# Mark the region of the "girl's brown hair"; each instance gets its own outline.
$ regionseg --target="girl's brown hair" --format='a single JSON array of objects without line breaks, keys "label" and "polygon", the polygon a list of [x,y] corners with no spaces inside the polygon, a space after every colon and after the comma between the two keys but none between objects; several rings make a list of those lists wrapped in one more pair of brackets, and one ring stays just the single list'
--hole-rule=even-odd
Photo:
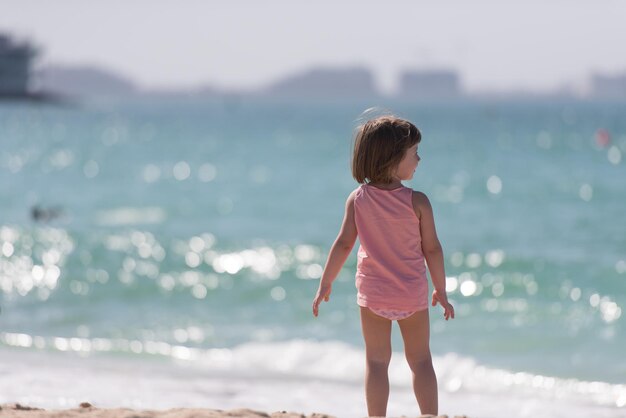
[{"label": "girl's brown hair", "polygon": [[352,175],[358,183],[374,183],[387,184],[393,182],[393,172],[403,158],[406,150],[421,141],[421,134],[417,127],[410,122],[393,116],[381,116],[370,120],[358,127],[355,135],[352,162]]}]

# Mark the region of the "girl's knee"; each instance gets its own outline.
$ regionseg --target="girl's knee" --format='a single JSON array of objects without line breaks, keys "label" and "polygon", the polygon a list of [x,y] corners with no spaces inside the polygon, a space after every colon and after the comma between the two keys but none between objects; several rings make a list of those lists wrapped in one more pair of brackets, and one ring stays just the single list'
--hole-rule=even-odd
[{"label": "girl's knee", "polygon": [[415,372],[423,371],[433,369],[432,358],[430,353],[423,355],[409,355],[407,354],[406,358],[409,365],[412,371]]},{"label": "girl's knee", "polygon": [[373,356],[367,356],[366,360],[368,368],[371,370],[388,370],[391,358],[391,354],[387,355]]}]

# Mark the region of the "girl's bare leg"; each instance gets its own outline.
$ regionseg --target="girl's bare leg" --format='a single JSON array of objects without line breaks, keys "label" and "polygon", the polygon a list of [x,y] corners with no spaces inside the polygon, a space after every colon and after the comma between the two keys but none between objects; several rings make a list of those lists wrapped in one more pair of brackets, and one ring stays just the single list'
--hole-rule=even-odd
[{"label": "girl's bare leg", "polygon": [[392,321],[374,314],[369,308],[361,307],[361,321],[366,350],[366,372],[365,383],[366,399],[369,417],[382,417],[386,416],[387,405],[389,396],[389,386],[388,369],[391,358],[392,351],[391,344],[391,329]]},{"label": "girl's bare leg", "polygon": [[406,358],[413,374],[413,386],[416,398],[422,414],[427,414],[438,415],[438,400],[437,381],[433,366],[429,345],[429,311],[426,309],[417,312],[410,317],[403,320],[398,321],[404,342]]}]

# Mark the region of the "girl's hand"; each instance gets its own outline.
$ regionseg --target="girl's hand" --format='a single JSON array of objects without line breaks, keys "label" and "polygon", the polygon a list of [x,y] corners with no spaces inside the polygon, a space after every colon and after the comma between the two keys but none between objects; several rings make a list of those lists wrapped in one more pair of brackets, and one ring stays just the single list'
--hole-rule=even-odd
[{"label": "girl's hand", "polygon": [[313,313],[316,318],[319,312],[319,306],[322,301],[328,302],[332,289],[332,285],[322,285],[321,283],[313,303]]},{"label": "girl's hand", "polygon": [[445,320],[454,319],[454,307],[450,304],[444,290],[444,293],[440,295],[435,289],[432,296],[432,306],[436,306],[438,302],[444,309],[444,314]]}]

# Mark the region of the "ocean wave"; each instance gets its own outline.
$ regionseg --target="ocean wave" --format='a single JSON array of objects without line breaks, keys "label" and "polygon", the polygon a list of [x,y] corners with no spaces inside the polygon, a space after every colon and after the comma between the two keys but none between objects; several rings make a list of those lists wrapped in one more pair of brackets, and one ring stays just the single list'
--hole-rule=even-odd
[{"label": "ocean wave", "polygon": [[[298,339],[280,342],[249,342],[230,348],[197,348],[154,341],[144,341],[120,339],[45,337],[13,333],[0,333],[0,344],[11,347],[19,347],[42,351],[72,352],[86,356],[99,353],[122,353],[139,357],[153,356],[170,358],[176,364],[193,368],[215,376],[256,380],[285,378],[291,380],[319,381],[356,387],[360,386],[364,380],[365,356],[363,349],[338,341],[319,341]],[[591,407],[626,408],[626,385],[546,376],[523,371],[514,371],[488,367],[469,357],[453,353],[433,357],[441,392],[454,396],[513,397]],[[402,353],[394,351],[389,369],[390,385],[399,389],[410,389],[412,377]]]}]

